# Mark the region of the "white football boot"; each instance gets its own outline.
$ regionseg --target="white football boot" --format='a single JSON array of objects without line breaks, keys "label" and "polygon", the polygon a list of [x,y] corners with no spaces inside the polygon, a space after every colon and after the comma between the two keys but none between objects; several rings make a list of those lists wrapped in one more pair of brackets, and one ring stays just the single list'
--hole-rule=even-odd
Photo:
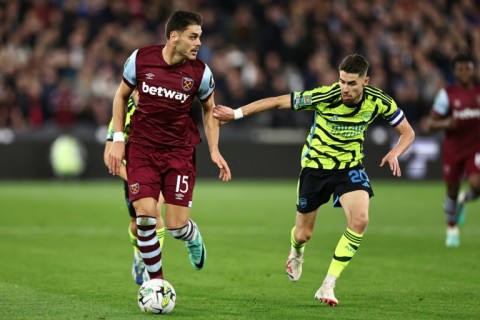
[{"label": "white football boot", "polygon": [[320,288],[316,292],[314,297],[315,299],[327,304],[332,307],[338,305],[338,301],[334,294],[334,290],[335,284],[329,284],[325,281]]},{"label": "white football boot", "polygon": [[294,281],[298,281],[302,273],[303,256],[304,250],[300,251],[300,252],[292,249],[288,257],[286,264],[286,272],[289,278],[289,280]]},{"label": "white football boot", "polygon": [[446,234],[446,239],[445,243],[447,247],[457,247],[460,245],[460,241],[459,230],[457,226],[453,226],[455,227],[447,227]]}]

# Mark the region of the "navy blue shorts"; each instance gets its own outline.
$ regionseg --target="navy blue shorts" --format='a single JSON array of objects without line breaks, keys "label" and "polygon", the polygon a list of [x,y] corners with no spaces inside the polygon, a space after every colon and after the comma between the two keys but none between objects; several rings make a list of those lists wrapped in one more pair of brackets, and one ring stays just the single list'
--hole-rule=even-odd
[{"label": "navy blue shorts", "polygon": [[297,195],[298,193],[297,206],[297,211],[301,213],[307,213],[316,210],[323,204],[328,202],[333,193],[333,203],[334,207],[341,207],[339,200],[340,196],[346,193],[357,190],[365,190],[371,198],[374,194],[370,182],[363,166],[357,166],[352,168],[337,170],[329,170],[310,168],[303,168],[299,176]]}]

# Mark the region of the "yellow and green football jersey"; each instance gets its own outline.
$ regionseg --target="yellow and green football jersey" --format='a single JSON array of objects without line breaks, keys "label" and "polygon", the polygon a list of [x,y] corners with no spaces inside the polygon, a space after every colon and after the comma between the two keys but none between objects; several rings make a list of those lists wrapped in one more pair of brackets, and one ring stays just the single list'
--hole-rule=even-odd
[{"label": "yellow and green football jersey", "polygon": [[[124,129],[124,135],[125,141],[127,141],[129,136],[130,130],[130,123],[131,117],[133,114],[136,108],[136,104],[134,99],[133,96],[130,96],[127,106],[127,110]],[[113,141],[114,130],[113,125],[113,117],[110,122],[108,128],[106,141]]]},{"label": "yellow and green football jersey", "polygon": [[302,151],[301,163],[303,167],[320,168],[330,170],[349,168],[361,163],[364,156],[363,149],[364,135],[368,127],[379,114],[394,127],[400,123],[404,117],[402,110],[398,108],[394,100],[380,89],[370,86],[365,86],[362,101],[355,105],[344,105],[341,98],[340,84],[336,83],[332,85],[319,87],[312,90],[300,92],[292,92],[292,110],[309,110],[315,112],[311,129]]}]

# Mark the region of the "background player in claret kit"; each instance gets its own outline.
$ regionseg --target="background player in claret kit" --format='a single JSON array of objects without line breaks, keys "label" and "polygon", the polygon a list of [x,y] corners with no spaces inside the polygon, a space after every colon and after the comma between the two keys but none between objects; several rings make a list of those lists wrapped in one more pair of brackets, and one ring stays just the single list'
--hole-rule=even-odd
[{"label": "background player in claret kit", "polygon": [[[198,227],[190,217],[190,211],[196,175],[195,146],[201,141],[197,126],[192,126],[194,118],[191,106],[196,96],[202,105],[204,129],[212,161],[217,165],[220,171],[219,179],[228,182],[231,178],[230,169],[218,150],[219,129],[220,123],[213,116],[215,83],[210,68],[196,57],[201,44],[200,37],[202,33],[202,18],[199,13],[187,11],[177,11],[170,16],[166,24],[166,33],[167,41],[165,45],[152,45],[135,50],[125,63],[123,77],[115,96],[113,104],[114,138],[109,157],[109,171],[118,175],[125,153],[127,161],[127,172],[129,188],[129,196],[137,212],[138,246],[150,278],[163,278],[162,259],[161,249],[155,232],[156,218],[156,209],[161,193],[166,201],[165,223],[168,232],[175,238],[186,242],[190,260],[195,269],[199,270],[203,268],[206,260],[206,249]],[[139,92],[139,100],[137,108],[131,119],[131,132],[125,149],[123,134],[125,119],[125,106],[135,86]]]},{"label": "background player in claret kit", "polygon": [[[421,122],[422,131],[428,132],[435,130],[444,130],[442,157],[442,172],[446,187],[446,193],[443,206],[447,221],[446,242],[446,247],[458,247],[460,243],[458,224],[463,224],[465,217],[465,203],[477,199],[480,194],[480,86],[476,84],[474,79],[475,65],[471,56],[464,54],[459,54],[451,61],[456,83],[441,89],[436,95],[430,115]],[[460,193],[461,184],[465,174],[468,182],[467,190]]]},{"label": "background player in claret kit", "polygon": [[343,208],[347,222],[347,227],[337,245],[324,282],[313,297],[332,306],[338,305],[338,301],[334,294],[335,283],[356,252],[360,245],[368,223],[369,198],[374,194],[362,164],[364,133],[368,127],[377,116],[382,116],[400,135],[397,145],[392,148],[381,161],[380,166],[388,164],[395,177],[401,175],[398,157],[406,151],[413,141],[415,134],[404,114],[392,98],[379,89],[368,85],[369,79],[367,75],[369,63],[363,56],[355,54],[346,57],[339,66],[339,79],[338,83],[309,90],[259,100],[234,110],[224,106],[216,106],[214,114],[220,121],[229,121],[272,109],[311,110],[315,112],[312,127],[302,151],[302,170],[298,181],[296,225],[291,232],[291,247],[285,268],[290,280],[297,281],[301,277],[305,244],[312,236],[318,209],[323,204],[329,201],[332,194],[334,206]]},{"label": "background player in claret kit", "polygon": [[[139,250],[137,242],[137,227],[135,222],[136,214],[135,208],[129,200],[126,168],[123,164],[118,175],[118,176],[122,178],[124,187],[125,197],[127,207],[131,219],[130,220],[128,231],[130,240],[134,250],[134,256],[132,268],[132,275],[135,282],[139,285],[148,280],[149,276]],[[135,109],[138,102],[138,91],[134,90],[128,101],[124,133],[125,140],[127,140],[130,132],[130,119]],[[165,230],[161,214],[161,209],[163,202],[163,197],[161,197],[157,205],[157,222],[156,231],[161,247],[163,246]],[[108,157],[112,144],[114,131],[112,118],[109,124],[104,152],[104,161],[106,166],[108,167]]]}]

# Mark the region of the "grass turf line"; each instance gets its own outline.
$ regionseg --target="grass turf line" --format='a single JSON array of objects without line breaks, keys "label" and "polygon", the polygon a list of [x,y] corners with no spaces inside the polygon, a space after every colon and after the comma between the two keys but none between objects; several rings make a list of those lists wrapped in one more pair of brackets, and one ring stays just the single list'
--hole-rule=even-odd
[{"label": "grass turf line", "polygon": [[[371,201],[369,226],[360,250],[337,283],[336,294],[341,304],[335,309],[320,304],[312,298],[326,272],[335,246],[345,227],[344,216],[341,210],[332,208],[330,203],[320,210],[314,235],[306,248],[304,270],[301,280],[296,283],[288,282],[284,267],[289,248],[289,233],[295,218],[295,195],[296,181],[233,181],[227,184],[217,181],[199,180],[196,185],[192,216],[200,227],[208,249],[208,259],[205,270],[198,272],[191,267],[184,245],[167,234],[163,253],[165,276],[174,286],[178,295],[177,305],[170,317],[174,319],[378,319],[476,319],[480,302],[478,264],[480,239],[480,203],[469,204],[466,224],[461,229],[461,247],[453,249],[444,248],[445,233],[442,206],[444,188],[442,182],[373,182],[375,196]],[[128,215],[123,198],[123,186],[119,181],[19,182],[0,182],[0,202],[2,217],[0,228],[0,319],[146,319],[136,304],[136,287],[130,275],[132,252],[127,235]]]}]

